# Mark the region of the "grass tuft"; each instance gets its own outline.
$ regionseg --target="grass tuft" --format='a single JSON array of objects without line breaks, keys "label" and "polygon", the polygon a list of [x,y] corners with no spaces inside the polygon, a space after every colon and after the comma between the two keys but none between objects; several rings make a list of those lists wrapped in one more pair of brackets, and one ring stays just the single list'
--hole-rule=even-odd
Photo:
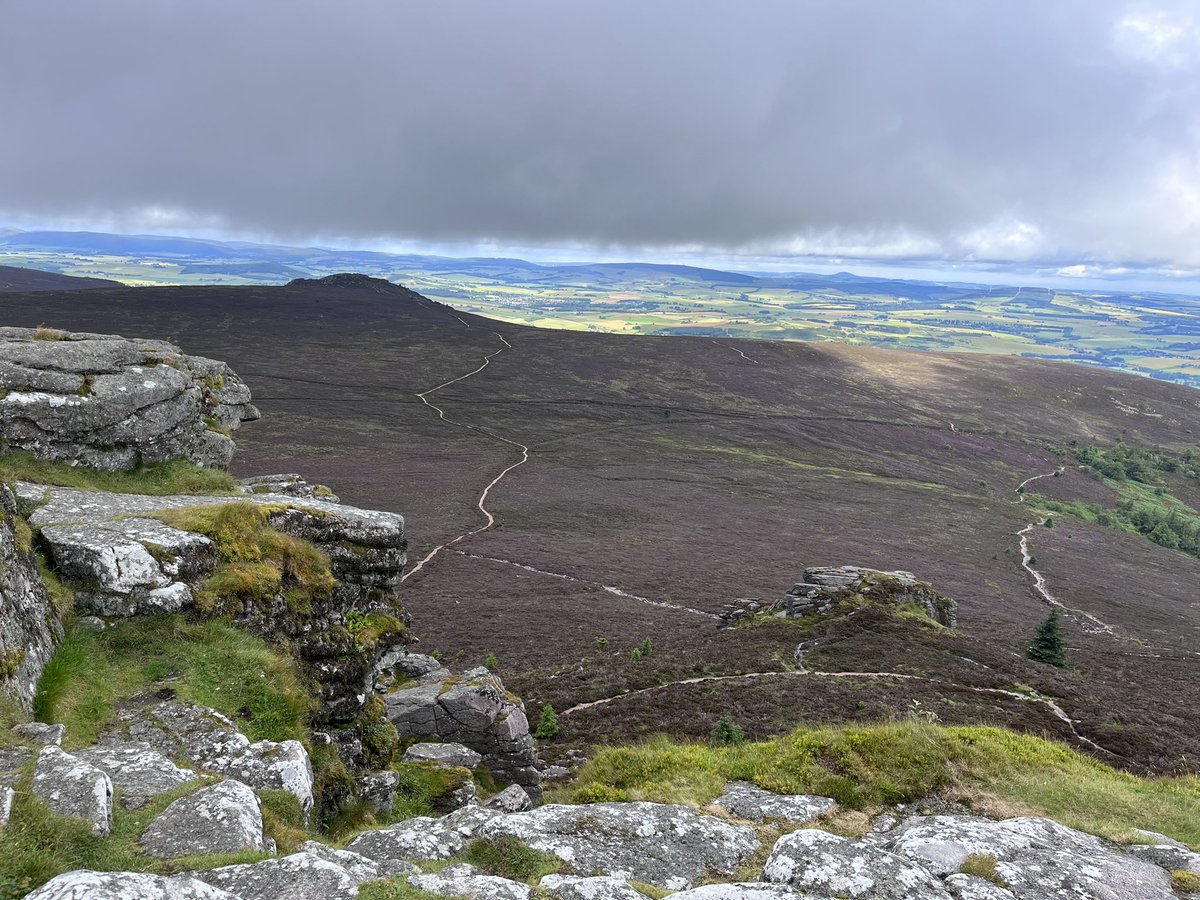
[{"label": "grass tuft", "polygon": [[543,876],[563,871],[564,862],[552,854],[532,848],[516,837],[509,834],[494,838],[476,838],[466,847],[463,860],[490,874],[535,885]]},{"label": "grass tuft", "polygon": [[130,471],[109,472],[42,459],[24,451],[0,455],[0,482],[22,481],[87,490],[96,490],[146,495],[188,494],[193,495],[231,495],[240,493],[236,480],[225,470],[199,467],[190,461],[181,459],[146,464]]}]

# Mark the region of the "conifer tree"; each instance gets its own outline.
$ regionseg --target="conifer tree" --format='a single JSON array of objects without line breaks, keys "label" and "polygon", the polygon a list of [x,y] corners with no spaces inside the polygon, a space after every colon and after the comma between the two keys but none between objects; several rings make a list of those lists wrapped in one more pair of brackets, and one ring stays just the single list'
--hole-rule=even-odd
[{"label": "conifer tree", "polygon": [[547,703],[542,706],[540,722],[534,731],[534,736],[540,739],[551,739],[557,735],[559,731],[557,720],[556,712],[551,704]]},{"label": "conifer tree", "polygon": [[1034,637],[1026,652],[1027,659],[1049,664],[1059,668],[1066,668],[1067,662],[1063,633],[1060,617],[1060,610],[1054,606],[1046,619],[1039,625]]}]

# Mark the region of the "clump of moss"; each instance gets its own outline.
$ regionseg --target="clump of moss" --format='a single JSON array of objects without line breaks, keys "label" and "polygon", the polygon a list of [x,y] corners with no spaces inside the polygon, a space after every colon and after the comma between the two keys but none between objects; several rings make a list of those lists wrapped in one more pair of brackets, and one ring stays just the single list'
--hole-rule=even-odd
[{"label": "clump of moss", "polygon": [[997,860],[994,855],[986,854],[970,854],[960,868],[960,872],[986,880],[1002,888],[1007,888],[1009,884],[997,873]]},{"label": "clump of moss", "polygon": [[272,509],[258,504],[242,502],[162,511],[154,515],[167,525],[208,536],[216,546],[219,562],[196,596],[197,606],[208,613],[228,603],[236,603],[240,611],[248,606],[282,594],[294,612],[307,614],[313,601],[327,598],[335,585],[328,558],[309,542],[277,531],[270,525],[269,518]]}]

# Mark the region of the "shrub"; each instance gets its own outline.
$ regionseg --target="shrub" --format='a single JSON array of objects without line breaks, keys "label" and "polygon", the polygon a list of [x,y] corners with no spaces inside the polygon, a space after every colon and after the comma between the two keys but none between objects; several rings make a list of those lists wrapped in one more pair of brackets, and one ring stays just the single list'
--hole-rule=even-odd
[{"label": "shrub", "polygon": [[484,665],[489,671],[493,671],[497,668],[498,664],[497,656],[493,653],[488,653],[485,658]]},{"label": "shrub", "polygon": [[559,727],[555,710],[551,704],[547,703],[542,705],[540,720],[534,731],[534,736],[540,739],[553,739],[559,732]]},{"label": "shrub", "polygon": [[714,729],[710,738],[710,745],[715,746],[735,746],[745,743],[746,737],[742,728],[735,723],[731,715],[725,714],[720,719]]},{"label": "shrub", "polygon": [[1061,668],[1065,668],[1067,664],[1063,631],[1062,631],[1059,607],[1053,607],[1049,615],[1039,626],[1032,641],[1026,651],[1027,658]]}]

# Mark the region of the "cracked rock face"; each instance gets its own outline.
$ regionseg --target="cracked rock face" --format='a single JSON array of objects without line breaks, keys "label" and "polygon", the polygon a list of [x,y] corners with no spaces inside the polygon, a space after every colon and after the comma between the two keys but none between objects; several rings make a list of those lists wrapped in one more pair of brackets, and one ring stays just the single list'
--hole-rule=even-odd
[{"label": "cracked rock face", "polygon": [[131,469],[141,464],[183,457],[203,466],[227,467],[235,448],[228,433],[245,421],[259,418],[248,388],[224,363],[186,354],[177,347],[162,341],[6,327],[0,329],[0,443],[9,450],[24,450],[40,457],[109,470]]},{"label": "cracked rock face", "polygon": [[120,792],[120,806],[130,809],[140,808],[156,795],[175,789],[198,777],[194,771],[177,766],[164,755],[143,742],[133,742],[120,746],[95,746],[75,751],[75,755],[106,773]]},{"label": "cracked rock face", "polygon": [[258,798],[247,785],[235,780],[228,780],[205,788],[173,802],[153,820],[139,841],[148,855],[162,859],[169,859],[196,854],[267,850]]},{"label": "cracked rock face", "polygon": [[498,783],[520,785],[536,803],[541,797],[541,776],[537,766],[536,749],[521,701],[506,691],[500,678],[483,667],[456,677],[442,677],[435,672],[418,682],[408,682],[385,696],[388,717],[402,738],[430,738],[464,745],[479,754]]},{"label": "cracked rock face", "polygon": [[580,874],[601,874],[639,881],[675,891],[690,887],[708,871],[732,876],[740,864],[761,846],[752,828],[732,824],[716,817],[697,814],[688,807],[646,802],[588,804],[579,806],[547,805],[532,811],[501,816],[486,824],[480,833],[483,837],[515,836],[533,848],[553,854],[569,864]]},{"label": "cracked rock face", "polygon": [[250,864],[233,865],[196,873],[196,877],[240,900],[354,900],[362,883],[382,876],[379,870],[353,854],[343,854],[325,849],[318,852],[306,848],[287,856]]},{"label": "cracked rock face", "polygon": [[17,535],[16,498],[6,485],[0,485],[0,690],[15,697],[26,710],[31,709],[37,681],[62,635],[62,625],[45,588],[30,548]]},{"label": "cracked rock face", "polygon": [[1023,900],[1073,900],[1080,897],[1095,897],[1107,900],[1168,900],[1174,896],[1166,869],[1106,845],[1102,840],[1045,818],[1019,817],[998,822],[969,816],[934,816],[913,818],[886,835],[887,845],[895,852],[913,860],[936,874],[955,873],[970,854],[990,855],[997,859],[996,872],[1007,884],[1012,895]]},{"label": "cracked rock face", "polygon": [[81,759],[65,752],[53,745],[47,745],[39,755],[33,779],[33,793],[58,814],[81,819],[88,823],[93,833],[99,836],[107,836],[112,830],[113,788],[111,780],[104,772]]},{"label": "cracked rock face", "polygon": [[416,817],[386,828],[364,832],[347,846],[349,850],[380,862],[393,862],[407,860],[438,860],[447,859],[462,852],[470,841],[479,836],[486,825],[502,815],[498,811],[476,807],[466,807],[440,819],[429,817]]}]

